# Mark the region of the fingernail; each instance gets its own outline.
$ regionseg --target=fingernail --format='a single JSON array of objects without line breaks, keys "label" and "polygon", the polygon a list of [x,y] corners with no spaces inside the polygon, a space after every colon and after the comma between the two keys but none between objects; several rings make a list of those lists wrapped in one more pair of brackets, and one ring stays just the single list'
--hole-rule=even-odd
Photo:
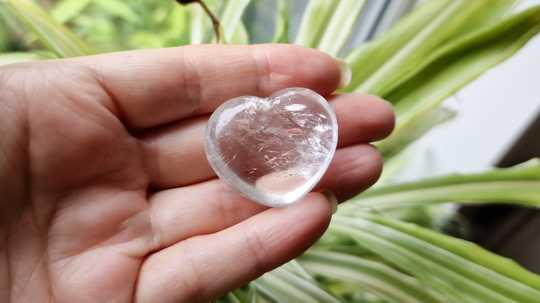
[{"label": "fingernail", "polygon": [[334,59],[338,62],[340,70],[340,77],[339,88],[343,88],[348,86],[350,83],[352,79],[352,71],[349,65],[344,61],[340,59]]},{"label": "fingernail", "polygon": [[336,197],[331,191],[324,189],[320,191],[326,198],[327,200],[331,205],[331,214],[333,214],[337,211],[338,205],[338,201]]}]

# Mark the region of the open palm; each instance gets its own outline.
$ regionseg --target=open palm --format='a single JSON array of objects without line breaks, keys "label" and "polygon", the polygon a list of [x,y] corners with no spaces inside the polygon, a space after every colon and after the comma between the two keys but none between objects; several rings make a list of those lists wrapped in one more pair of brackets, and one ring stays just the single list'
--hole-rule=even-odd
[{"label": "open palm", "polygon": [[[0,69],[0,292],[0,301],[25,302],[202,302],[210,300],[292,259],[309,247],[325,230],[330,220],[332,206],[321,193],[312,193],[295,206],[283,209],[267,209],[247,200],[215,178],[204,156],[203,137],[207,116],[223,101],[239,95],[268,95],[277,90],[293,86],[308,87],[328,97],[340,84],[340,64],[325,54],[312,50],[287,45],[260,45],[256,46],[200,46],[132,52],[9,66]],[[332,97],[331,101],[339,122],[339,150],[318,189],[330,189],[341,201],[371,185],[381,173],[380,155],[367,143],[387,136],[393,126],[393,115],[389,105],[375,97],[352,94]]]}]

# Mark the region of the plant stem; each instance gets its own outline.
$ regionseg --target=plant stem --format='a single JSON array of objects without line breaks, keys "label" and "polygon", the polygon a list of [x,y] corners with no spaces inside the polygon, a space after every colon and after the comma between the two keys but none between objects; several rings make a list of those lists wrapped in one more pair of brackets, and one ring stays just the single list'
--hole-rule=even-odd
[{"label": "plant stem", "polygon": [[207,15],[211,20],[217,43],[221,43],[221,35],[220,26],[221,28],[220,22],[216,15],[211,11],[204,1],[200,0],[177,0],[178,4],[185,5],[191,3],[198,3],[205,12]]}]

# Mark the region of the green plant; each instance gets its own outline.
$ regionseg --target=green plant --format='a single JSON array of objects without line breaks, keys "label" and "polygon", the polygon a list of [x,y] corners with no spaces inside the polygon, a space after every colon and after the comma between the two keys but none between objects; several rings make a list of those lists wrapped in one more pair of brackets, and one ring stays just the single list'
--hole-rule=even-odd
[{"label": "green plant", "polygon": [[[387,162],[388,172],[378,185],[341,206],[328,231],[319,242],[304,255],[220,299],[224,302],[540,302],[540,278],[511,261],[491,253],[471,243],[445,235],[437,230],[438,204],[447,202],[466,203],[509,203],[537,207],[540,203],[540,163],[534,160],[516,167],[477,174],[447,176],[403,184],[392,183],[391,173],[398,169],[407,146],[434,127],[452,117],[452,113],[440,107],[442,101],[495,65],[510,57],[540,30],[540,5],[512,15],[506,14],[516,0],[431,0],[424,3],[378,39],[357,47],[345,59],[353,68],[353,83],[343,91],[358,91],[380,95],[395,104],[398,120],[394,135],[377,144]],[[0,47],[19,51],[0,55],[0,64],[57,57],[66,57],[141,47],[161,47],[214,41],[212,25],[199,5],[181,7],[171,0],[150,1],[133,0],[128,3],[117,0],[70,0],[54,1],[49,13],[30,0],[2,0],[0,4],[3,24],[11,24],[13,31],[0,31]],[[321,49],[333,55],[340,54],[364,5],[364,0],[310,0],[294,43]],[[248,43],[256,36],[257,20],[242,21],[243,11],[265,5],[264,1],[214,1],[204,1],[220,18],[225,43]],[[274,34],[267,39],[276,42],[289,42],[287,1],[277,0]],[[17,23],[25,25],[26,31],[17,30]]]}]

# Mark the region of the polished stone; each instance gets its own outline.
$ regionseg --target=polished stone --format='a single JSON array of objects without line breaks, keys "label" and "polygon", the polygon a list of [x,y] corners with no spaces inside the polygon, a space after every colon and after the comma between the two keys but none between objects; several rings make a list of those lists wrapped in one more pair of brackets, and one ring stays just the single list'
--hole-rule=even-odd
[{"label": "polished stone", "polygon": [[232,99],[221,105],[211,116],[207,126],[205,148],[208,161],[218,176],[225,182],[252,200],[268,206],[279,207],[291,205],[313,189],[326,171],[331,161],[337,146],[337,122],[334,112],[325,99],[313,91],[303,88],[289,88],[278,92],[267,98],[260,98],[252,96],[245,96]]}]

